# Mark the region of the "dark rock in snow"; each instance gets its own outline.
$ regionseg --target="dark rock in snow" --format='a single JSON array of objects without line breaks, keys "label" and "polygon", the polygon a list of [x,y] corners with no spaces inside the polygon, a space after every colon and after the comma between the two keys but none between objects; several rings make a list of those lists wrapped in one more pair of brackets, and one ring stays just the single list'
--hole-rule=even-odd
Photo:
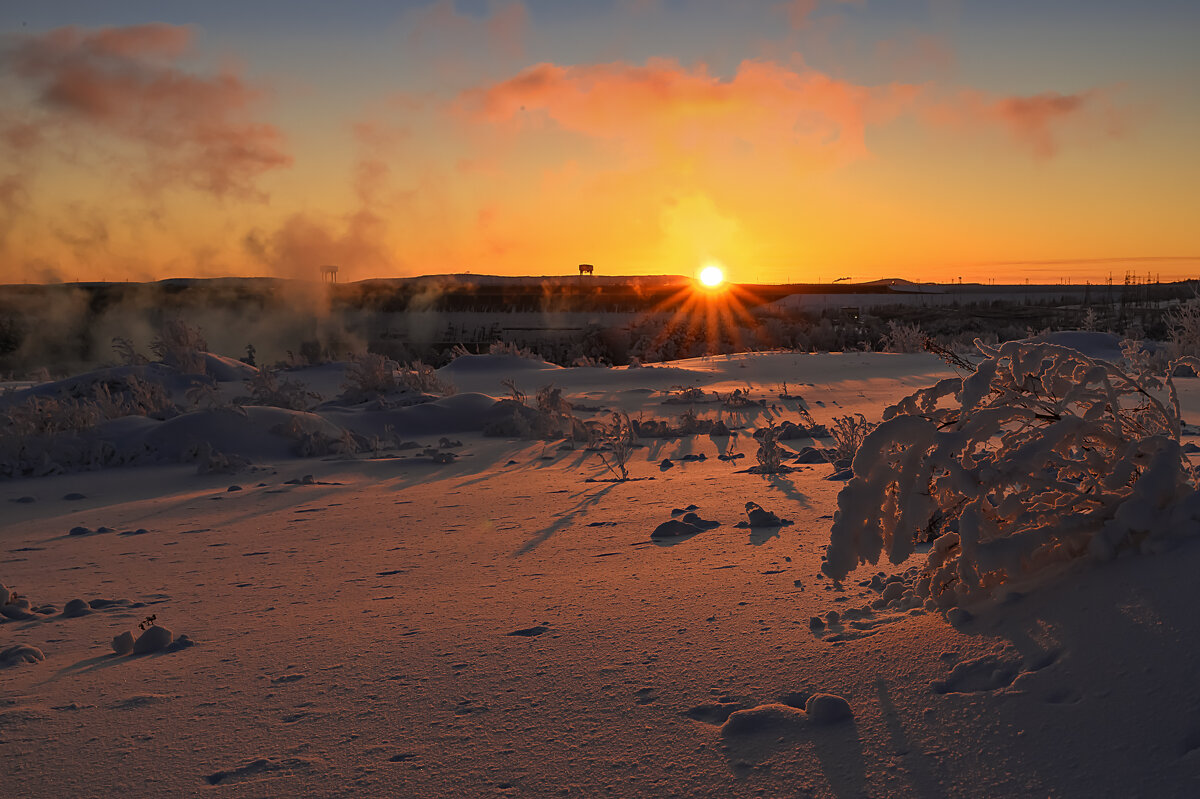
[{"label": "dark rock in snow", "polygon": [[63,500],[70,501],[76,501],[86,499],[86,495],[81,493],[73,492],[74,493],[69,493],[63,496]]},{"label": "dark rock in snow", "polygon": [[27,495],[10,500],[13,502],[26,504],[27,503],[32,503],[36,501],[35,497]]},{"label": "dark rock in snow", "polygon": [[659,467],[661,471],[666,471],[673,467],[674,463],[669,459],[665,458],[660,462]]},{"label": "dark rock in snow", "polygon": [[531,627],[515,630],[506,634],[507,636],[528,637],[534,637],[539,636],[549,630],[549,628],[543,625],[539,625]]},{"label": "dark rock in snow", "polygon": [[79,536],[88,535],[93,531],[89,528],[84,526],[77,526],[72,528],[69,532],[69,536]]}]

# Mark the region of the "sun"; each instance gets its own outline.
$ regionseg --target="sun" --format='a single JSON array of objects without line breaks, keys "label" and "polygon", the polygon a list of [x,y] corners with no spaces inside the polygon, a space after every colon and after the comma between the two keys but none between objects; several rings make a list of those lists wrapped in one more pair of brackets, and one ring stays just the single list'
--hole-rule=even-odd
[{"label": "sun", "polygon": [[716,266],[711,265],[705,267],[700,273],[699,278],[700,282],[705,286],[709,288],[714,288],[720,285],[724,280],[724,275],[722,270]]}]

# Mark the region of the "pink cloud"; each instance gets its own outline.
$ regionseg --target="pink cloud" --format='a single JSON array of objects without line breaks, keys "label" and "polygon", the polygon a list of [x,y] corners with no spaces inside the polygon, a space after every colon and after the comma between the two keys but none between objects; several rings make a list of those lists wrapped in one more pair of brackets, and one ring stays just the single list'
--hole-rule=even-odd
[{"label": "pink cloud", "polygon": [[1047,92],[1024,96],[997,96],[975,91],[963,91],[947,100],[931,105],[926,109],[928,119],[934,123],[958,128],[999,127],[1006,131],[1013,142],[1038,159],[1049,159],[1059,152],[1065,137],[1074,133],[1083,123],[1087,123],[1089,132],[1098,131],[1111,137],[1119,135],[1125,128],[1124,114],[1113,106],[1106,90],[1093,89],[1069,94]]},{"label": "pink cloud", "polygon": [[255,181],[267,172],[290,165],[283,135],[277,128],[252,118],[264,95],[230,70],[210,75],[186,71],[176,63],[187,50],[191,37],[191,29],[163,24],[89,30],[70,27],[21,38],[0,54],[0,61],[34,96],[28,118],[5,129],[4,136],[11,146],[36,147],[50,136],[103,134],[143,148],[153,173],[147,180],[154,184],[182,183],[219,196],[260,197]]},{"label": "pink cloud", "polygon": [[553,123],[561,129],[593,137],[622,141],[633,147],[649,147],[663,153],[726,153],[751,147],[756,153],[820,158],[843,161],[866,155],[865,130],[869,124],[889,119],[911,104],[918,93],[917,87],[900,84],[873,87],[856,85],[804,67],[790,68],[774,62],[744,61],[729,80],[709,74],[705,66],[685,67],[672,60],[652,59],[642,66],[622,62],[569,66],[544,63],[530,67],[509,79],[462,93],[456,107],[474,121],[523,128]]}]

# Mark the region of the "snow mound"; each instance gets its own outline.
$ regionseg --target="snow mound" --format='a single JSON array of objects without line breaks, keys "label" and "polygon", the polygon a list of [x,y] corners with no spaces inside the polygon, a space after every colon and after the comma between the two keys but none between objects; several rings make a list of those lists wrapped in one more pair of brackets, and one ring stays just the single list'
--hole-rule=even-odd
[{"label": "snow mound", "polygon": [[1114,362],[1122,360],[1121,339],[1117,335],[1105,332],[1085,331],[1058,331],[1035,336],[1026,341],[1032,344],[1049,344],[1073,349],[1091,358]]},{"label": "snow mound", "polygon": [[44,660],[45,656],[41,649],[28,645],[18,644],[0,650],[0,669],[23,664],[33,664]]},{"label": "snow mound", "polygon": [[721,727],[722,737],[774,734],[779,734],[803,727],[806,721],[806,712],[781,703],[770,703],[732,712]]},{"label": "snow mound", "polygon": [[560,371],[562,367],[540,360],[513,355],[488,355],[462,355],[435,372],[441,377],[452,377],[456,375],[477,375],[483,373],[494,373],[501,376],[505,376],[515,372],[548,371]]},{"label": "snow mound", "polygon": [[818,693],[808,698],[805,707],[805,712],[810,720],[818,724],[830,724],[852,718],[853,713],[849,704],[843,697],[831,694],[824,694]]},{"label": "snow mound", "polygon": [[[132,643],[132,654],[137,655],[149,654],[160,651],[168,647],[172,642],[174,638],[172,631],[167,628],[157,625],[151,625]],[[114,650],[116,642],[114,639]]]},{"label": "snow mound", "polygon": [[163,457],[173,460],[188,458],[206,444],[214,452],[238,455],[252,459],[279,459],[295,455],[298,436],[303,435],[337,441],[345,434],[341,427],[313,413],[274,408],[252,406],[245,408],[245,415],[226,409],[216,409],[191,412],[160,423],[144,439],[148,448]]},{"label": "snow mound", "polygon": [[250,379],[260,371],[255,367],[238,360],[204,351],[203,356],[207,374],[219,382],[238,382]]}]

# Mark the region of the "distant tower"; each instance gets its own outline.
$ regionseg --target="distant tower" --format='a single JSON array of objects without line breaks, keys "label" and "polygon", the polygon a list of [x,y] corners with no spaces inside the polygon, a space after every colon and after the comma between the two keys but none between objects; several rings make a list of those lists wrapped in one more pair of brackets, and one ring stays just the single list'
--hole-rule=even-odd
[{"label": "distant tower", "polygon": [[594,271],[594,266],[591,264],[579,264],[578,268],[580,276],[587,274],[588,275],[593,275]]},{"label": "distant tower", "polygon": [[322,283],[336,284],[337,281],[338,267],[334,265],[326,265],[321,267]]}]

